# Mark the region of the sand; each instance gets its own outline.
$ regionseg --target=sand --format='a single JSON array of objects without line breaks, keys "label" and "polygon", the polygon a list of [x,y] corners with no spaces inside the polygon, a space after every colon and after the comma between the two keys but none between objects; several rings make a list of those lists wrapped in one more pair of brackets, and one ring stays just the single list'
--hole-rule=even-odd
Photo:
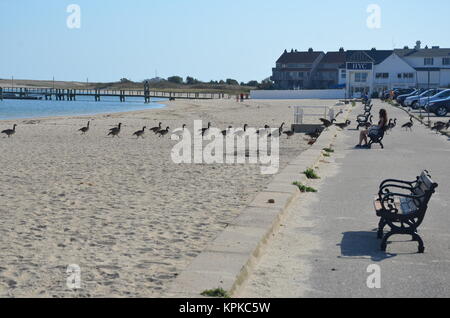
[{"label": "sand", "polygon": [[[211,121],[215,127],[223,129],[229,125],[241,128],[245,123],[258,128],[267,123],[274,128],[284,121],[289,125],[293,120],[293,105],[335,105],[337,101],[248,101],[241,103],[232,100],[182,101],[167,102],[168,107],[162,109],[86,117],[49,118],[32,120],[0,121],[0,131],[18,123],[17,134],[11,138],[0,137],[0,236],[0,297],[163,297],[168,285],[240,212],[274,177],[261,174],[259,165],[215,165],[173,164],[170,155],[171,149],[178,142],[147,133],[146,138],[138,140],[131,135],[144,126],[153,127],[161,120],[164,126],[179,128],[185,123],[190,130],[195,120]],[[308,147],[303,135],[296,135],[289,140],[284,136],[280,141],[281,167]],[[81,270],[81,289],[72,290],[67,287],[67,267],[71,264],[78,264]],[[120,139],[106,137],[106,132],[120,121],[124,124]],[[76,131],[92,119],[91,129],[85,137]]]}]

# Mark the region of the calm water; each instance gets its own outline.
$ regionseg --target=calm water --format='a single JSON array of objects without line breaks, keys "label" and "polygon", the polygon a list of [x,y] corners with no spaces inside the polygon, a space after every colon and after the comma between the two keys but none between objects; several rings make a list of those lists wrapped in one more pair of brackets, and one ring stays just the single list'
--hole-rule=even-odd
[{"label": "calm water", "polygon": [[36,118],[59,116],[71,116],[90,115],[112,113],[142,110],[160,108],[164,107],[163,103],[165,99],[152,99],[150,104],[145,104],[143,98],[127,98],[126,102],[120,103],[118,97],[102,97],[101,102],[95,102],[93,97],[86,97],[77,97],[77,101],[35,100],[6,100],[0,101],[0,120],[11,119]]}]

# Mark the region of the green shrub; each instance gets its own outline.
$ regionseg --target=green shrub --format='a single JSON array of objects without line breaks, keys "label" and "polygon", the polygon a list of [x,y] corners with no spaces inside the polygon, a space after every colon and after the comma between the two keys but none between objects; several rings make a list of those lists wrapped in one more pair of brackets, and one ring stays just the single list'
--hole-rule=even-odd
[{"label": "green shrub", "polygon": [[334,153],[335,151],[331,148],[324,148],[323,150],[328,153]]}]

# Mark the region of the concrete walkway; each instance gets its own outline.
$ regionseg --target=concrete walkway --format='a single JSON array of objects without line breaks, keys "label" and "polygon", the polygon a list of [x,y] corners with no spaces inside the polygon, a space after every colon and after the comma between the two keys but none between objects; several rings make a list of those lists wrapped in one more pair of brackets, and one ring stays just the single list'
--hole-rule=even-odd
[{"label": "concrete walkway", "polygon": [[[322,179],[310,184],[320,191],[316,194],[302,195],[291,207],[278,235],[269,243],[255,271],[235,296],[242,297],[450,297],[450,142],[447,137],[439,136],[415,122],[413,132],[407,132],[399,127],[410,119],[405,112],[376,100],[373,113],[377,119],[380,107],[386,107],[390,118],[397,118],[399,125],[394,131],[385,137],[385,151],[375,145],[373,150],[357,150],[353,148],[357,143],[359,133],[354,130],[356,115],[362,111],[359,103],[349,118],[353,121],[350,129],[340,135],[335,144],[336,153],[328,161],[318,165],[318,172]],[[394,236],[386,254],[380,251],[380,241],[376,239],[377,218],[374,212],[373,199],[381,182],[388,177],[412,181],[424,168],[429,170],[435,182],[439,183],[438,193],[432,198],[424,224],[420,229],[420,233],[425,242],[426,254],[417,254],[417,242],[408,242],[409,236]],[[371,289],[367,287],[368,267],[373,264],[379,265],[381,269],[381,289]]]}]

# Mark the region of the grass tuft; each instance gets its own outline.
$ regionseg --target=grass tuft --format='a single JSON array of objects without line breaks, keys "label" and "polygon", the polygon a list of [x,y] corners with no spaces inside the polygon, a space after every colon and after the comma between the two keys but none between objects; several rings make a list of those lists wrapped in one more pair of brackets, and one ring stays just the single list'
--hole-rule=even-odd
[{"label": "grass tuft", "polygon": [[315,171],[311,168],[310,168],[306,170],[305,169],[304,173],[307,177],[309,179],[320,179],[320,178]]},{"label": "grass tuft", "polygon": [[311,187],[306,186],[298,182],[294,182],[293,185],[297,186],[302,193],[314,193],[318,192],[317,190]]},{"label": "grass tuft", "polygon": [[324,148],[323,150],[328,153],[334,153],[335,151],[331,148]]},{"label": "grass tuft", "polygon": [[216,288],[218,289],[206,290],[200,294],[206,297],[225,298],[230,298],[228,292],[221,288]]}]

